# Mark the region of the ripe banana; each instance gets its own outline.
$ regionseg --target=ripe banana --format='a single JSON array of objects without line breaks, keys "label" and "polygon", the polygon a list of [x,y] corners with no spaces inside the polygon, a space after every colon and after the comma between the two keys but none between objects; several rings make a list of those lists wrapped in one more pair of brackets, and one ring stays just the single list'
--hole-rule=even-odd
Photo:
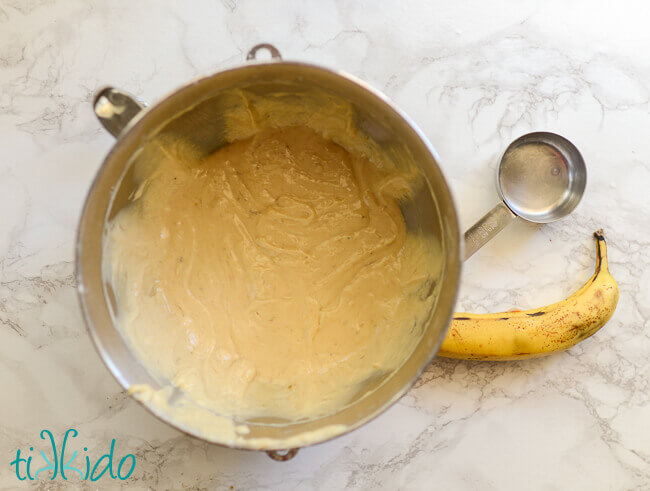
[{"label": "ripe banana", "polygon": [[570,297],[549,306],[533,310],[483,314],[458,313],[454,314],[451,325],[439,352],[440,356],[452,358],[493,361],[522,359],[539,357],[567,349],[598,331],[611,317],[616,307],[619,296],[618,285],[608,271],[607,246],[601,229],[595,233],[597,254],[595,271],[592,277]]}]

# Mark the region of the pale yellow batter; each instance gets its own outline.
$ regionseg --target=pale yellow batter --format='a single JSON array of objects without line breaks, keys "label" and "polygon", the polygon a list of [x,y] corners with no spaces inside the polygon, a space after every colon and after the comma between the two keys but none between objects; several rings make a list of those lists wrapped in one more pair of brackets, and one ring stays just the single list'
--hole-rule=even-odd
[{"label": "pale yellow batter", "polygon": [[237,418],[272,417],[293,420],[331,413],[362,394],[365,387],[399,367],[415,347],[432,307],[431,287],[440,266],[435,242],[408,232],[398,202],[409,199],[409,179],[394,170],[388,171],[303,127],[262,130],[250,138],[227,145],[206,159],[197,159],[179,145],[160,145],[160,160],[144,175],[131,203],[120,211],[109,224],[105,243],[104,268],[117,297],[119,327],[152,372],[171,381],[200,405]]}]

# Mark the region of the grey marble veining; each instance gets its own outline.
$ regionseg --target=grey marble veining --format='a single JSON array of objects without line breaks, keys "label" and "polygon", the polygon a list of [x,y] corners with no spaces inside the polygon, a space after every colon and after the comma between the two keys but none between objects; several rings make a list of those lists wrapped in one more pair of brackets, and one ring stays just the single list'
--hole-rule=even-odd
[{"label": "grey marble veining", "polygon": [[[17,450],[38,442],[41,428],[60,435],[70,426],[79,429],[79,440],[98,456],[116,437],[118,454],[133,453],[138,460],[134,476],[123,483],[134,489],[336,489],[340,488],[489,490],[528,489],[648,489],[650,485],[650,260],[646,253],[650,245],[650,72],[648,2],[500,0],[492,2],[391,1],[168,1],[0,0],[0,391],[0,490],[20,486],[9,463]],[[249,47],[263,41],[275,43],[285,58],[306,60],[345,70],[383,90],[419,124],[440,153],[443,167],[455,195],[463,224],[468,226],[496,203],[494,171],[499,155],[512,139],[531,130],[553,130],[573,140],[585,156],[590,175],[584,200],[569,218],[543,227],[517,222],[465,264],[457,309],[475,311],[533,307],[554,302],[580,286],[592,272],[594,257],[593,230],[604,227],[609,242],[611,270],[622,288],[618,310],[605,328],[568,352],[542,359],[509,363],[480,363],[436,359],[408,395],[382,416],[348,436],[302,451],[292,462],[277,464],[262,454],[223,449],[188,438],[157,421],[121,391],[92,348],[77,306],[73,273],[75,227],[90,181],[113,142],[95,120],[89,105],[95,88],[111,83],[152,102],[193,76],[242,63]],[[37,487],[58,490],[63,482],[40,480]],[[120,486],[104,478],[83,488]]]}]

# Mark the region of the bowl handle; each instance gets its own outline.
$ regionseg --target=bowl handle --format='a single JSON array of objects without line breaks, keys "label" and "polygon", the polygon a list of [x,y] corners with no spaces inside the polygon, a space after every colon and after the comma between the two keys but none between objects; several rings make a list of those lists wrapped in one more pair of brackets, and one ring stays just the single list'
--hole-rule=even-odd
[{"label": "bowl handle", "polygon": [[284,451],[272,450],[266,452],[269,457],[274,460],[284,462],[293,459],[299,451],[299,448],[295,448],[282,452]]},{"label": "bowl handle", "polygon": [[265,50],[269,52],[272,60],[282,61],[282,57],[278,49],[274,46],[268,43],[263,43],[254,46],[248,53],[246,59],[247,61],[251,61],[256,59],[257,53],[261,50]]},{"label": "bowl handle", "polygon": [[108,132],[116,138],[118,138],[130,121],[146,107],[146,104],[139,101],[133,96],[123,91],[110,87],[105,87],[97,92],[94,97],[93,108],[98,119]]}]

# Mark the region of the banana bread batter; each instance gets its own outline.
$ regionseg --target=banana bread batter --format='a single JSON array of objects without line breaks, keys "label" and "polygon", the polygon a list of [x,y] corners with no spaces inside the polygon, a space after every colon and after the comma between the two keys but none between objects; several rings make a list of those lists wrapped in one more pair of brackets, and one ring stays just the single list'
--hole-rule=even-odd
[{"label": "banana bread batter", "polygon": [[418,342],[435,296],[430,293],[440,266],[435,242],[408,231],[398,203],[409,198],[409,180],[394,170],[389,171],[304,127],[262,130],[253,137],[227,145],[206,159],[195,159],[178,145],[161,146],[161,158],[141,178],[131,202],[110,221],[105,241],[104,270],[117,298],[117,324],[152,373],[168,380],[203,407],[240,418],[273,417],[292,420],[315,417],[339,409],[403,363]]}]

